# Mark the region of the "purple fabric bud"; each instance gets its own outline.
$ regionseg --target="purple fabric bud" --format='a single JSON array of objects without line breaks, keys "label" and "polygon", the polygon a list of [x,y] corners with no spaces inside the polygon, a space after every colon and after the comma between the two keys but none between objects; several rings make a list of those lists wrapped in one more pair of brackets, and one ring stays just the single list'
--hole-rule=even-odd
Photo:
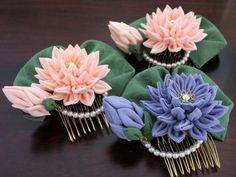
[{"label": "purple fabric bud", "polygon": [[144,113],[141,107],[140,107],[134,103],[129,101],[122,97],[114,96],[106,96],[103,101],[103,105],[106,117],[110,125],[113,132],[114,133],[119,137],[123,139],[129,140],[126,136],[123,130],[125,128],[134,128],[141,129],[144,125],[143,119],[144,115]]},{"label": "purple fabric bud", "polygon": [[224,106],[221,101],[214,100],[217,92],[217,86],[213,86],[208,84],[204,82],[203,78],[198,74],[191,74],[187,75],[183,74],[180,75],[176,74],[175,76],[167,75],[164,80],[164,83],[158,82],[156,88],[154,87],[148,86],[147,91],[149,96],[152,100],[145,100],[141,101],[142,106],[156,118],[152,131],[152,136],[157,137],[167,135],[174,141],[178,143],[184,139],[186,135],[198,140],[206,140],[207,136],[207,132],[214,133],[220,132],[224,130],[224,128],[220,123],[219,119],[228,111],[228,107]]}]

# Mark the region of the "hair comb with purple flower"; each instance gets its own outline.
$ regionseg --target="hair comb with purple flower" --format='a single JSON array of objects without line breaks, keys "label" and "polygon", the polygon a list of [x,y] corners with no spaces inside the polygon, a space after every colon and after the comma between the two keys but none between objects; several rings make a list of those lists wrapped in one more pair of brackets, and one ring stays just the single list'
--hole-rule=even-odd
[{"label": "hair comb with purple flower", "polygon": [[50,111],[56,111],[61,119],[71,142],[75,141],[77,136],[79,137],[83,134],[96,130],[96,127],[103,129],[103,126],[110,127],[103,112],[102,102],[104,95],[110,94],[121,95],[124,88],[134,73],[134,69],[124,60],[122,56],[111,47],[101,41],[89,40],[80,45],[74,46],[70,45],[66,48],[59,46],[55,46],[44,49],[32,57],[18,73],[14,82],[14,86],[4,86],[3,91],[8,99],[12,104],[12,106],[21,110],[27,114],[26,117],[35,120],[39,120],[43,121],[45,117],[51,115]]},{"label": "hair comb with purple flower", "polygon": [[230,113],[233,107],[233,103],[216,85],[213,81],[202,72],[195,68],[188,66],[179,66],[171,73],[162,67],[153,67],[145,70],[136,75],[128,84],[122,96],[123,97],[111,96],[105,97],[103,103],[105,114],[112,130],[119,138],[130,141],[139,140],[143,145],[153,156],[164,159],[166,166],[171,177],[182,175],[189,173],[198,169],[209,168],[220,168],[220,162],[214,139],[223,141],[225,137],[228,125]]},{"label": "hair comb with purple flower", "polygon": [[134,54],[138,61],[145,60],[148,62],[148,67],[159,65],[169,69],[173,69],[177,66],[186,64],[200,68],[208,61],[219,53],[221,49],[225,47],[227,43],[224,37],[214,24],[213,24],[205,18],[203,16],[197,15],[193,12],[184,13],[182,7],[174,8],[173,9],[169,6],[167,4],[163,11],[159,8],[150,15],[148,14],[144,17],[137,20],[128,25],[128,24],[110,21],[108,26],[111,34],[111,37],[119,49],[121,49],[124,53],[129,55]]}]

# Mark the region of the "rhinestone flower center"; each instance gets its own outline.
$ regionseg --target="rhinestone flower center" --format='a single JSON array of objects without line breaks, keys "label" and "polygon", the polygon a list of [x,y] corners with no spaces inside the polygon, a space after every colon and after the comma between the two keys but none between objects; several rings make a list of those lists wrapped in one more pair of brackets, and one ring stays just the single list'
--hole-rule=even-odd
[{"label": "rhinestone flower center", "polygon": [[181,102],[186,103],[192,103],[194,99],[194,97],[192,93],[190,92],[181,92],[178,97],[179,98]]}]

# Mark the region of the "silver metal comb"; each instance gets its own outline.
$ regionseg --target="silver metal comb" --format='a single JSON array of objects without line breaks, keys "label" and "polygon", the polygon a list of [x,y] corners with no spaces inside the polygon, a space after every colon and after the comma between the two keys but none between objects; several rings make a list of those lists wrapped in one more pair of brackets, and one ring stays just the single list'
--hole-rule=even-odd
[{"label": "silver metal comb", "polygon": [[[64,106],[62,102],[57,110],[57,111],[60,117],[69,137],[70,141],[73,142],[78,138],[76,137],[80,137],[84,134],[85,136],[86,134],[96,130],[95,122],[97,122],[98,123],[101,130],[103,129],[105,124],[105,128],[109,128],[109,125],[106,119],[105,115],[103,111],[102,100],[103,102],[103,97],[107,95],[107,92],[102,95],[96,95],[95,99],[92,105],[93,106],[88,106],[81,104],[83,103],[79,103],[72,105],[68,106]],[[79,123],[80,127],[77,127]]]}]

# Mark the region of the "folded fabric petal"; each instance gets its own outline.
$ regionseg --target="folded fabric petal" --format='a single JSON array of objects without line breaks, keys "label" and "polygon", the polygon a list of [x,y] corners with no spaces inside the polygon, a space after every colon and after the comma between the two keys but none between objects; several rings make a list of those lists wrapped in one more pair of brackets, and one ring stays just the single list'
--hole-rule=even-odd
[{"label": "folded fabric petal", "polygon": [[150,96],[153,100],[159,100],[159,98],[160,100],[159,95],[157,91],[156,88],[149,86],[147,87],[147,91]]},{"label": "folded fabric petal", "polygon": [[190,129],[194,126],[192,122],[188,120],[184,119],[186,120],[183,120],[177,121],[175,125],[173,126],[174,130],[179,131],[186,131]]},{"label": "folded fabric petal", "polygon": [[122,124],[126,127],[133,127],[131,128],[135,127],[139,129],[141,129],[144,125],[144,124],[142,120],[137,113],[127,108],[121,108],[117,110],[119,116],[122,122]]},{"label": "folded fabric petal", "polygon": [[111,85],[108,85],[105,81],[99,80],[93,87],[93,89],[95,93],[102,94],[112,89],[110,86]]},{"label": "folded fabric petal", "polygon": [[209,115],[211,115],[218,119],[219,119],[230,109],[226,106],[222,105],[221,101],[220,103],[219,101],[218,103],[211,111],[210,113],[209,111]]},{"label": "folded fabric petal", "polygon": [[159,106],[161,105],[153,101],[142,101],[144,100],[140,101],[141,105],[154,116],[156,117],[161,114],[164,113],[164,112],[161,106]]},{"label": "folded fabric petal", "polygon": [[173,125],[176,121],[173,116],[169,113],[166,113],[162,114],[158,116],[157,115],[157,119],[169,125]]},{"label": "folded fabric petal", "polygon": [[220,121],[214,117],[210,115],[204,115],[206,116],[202,117],[194,122],[194,123],[198,128],[207,129],[209,128],[217,125],[220,124]]},{"label": "folded fabric petal", "polygon": [[124,52],[128,54],[132,54],[131,53],[129,50],[129,45],[132,44],[136,45],[140,45],[143,40],[143,39],[139,31],[132,27],[126,24],[121,22],[122,23],[110,21],[108,26],[111,34],[111,37],[116,44],[118,48],[119,48]]},{"label": "folded fabric petal", "polygon": [[105,106],[106,104],[110,104],[112,106],[116,109],[123,108],[125,107],[126,108],[132,109],[133,108],[129,101],[126,99],[122,97],[112,96],[108,96],[110,97],[106,97],[105,96],[104,101]]},{"label": "folded fabric petal", "polygon": [[174,127],[169,127],[168,132],[168,136],[174,141],[178,143],[182,142],[184,139],[186,135],[187,134],[183,131],[177,131],[172,128]]},{"label": "folded fabric petal", "polygon": [[223,131],[226,129],[220,124],[218,124],[209,128],[207,128],[207,132],[208,131],[212,133],[218,133]]},{"label": "folded fabric petal", "polygon": [[123,127],[115,124],[111,124],[110,122],[110,126],[114,134],[116,134],[119,138],[127,140],[129,140],[126,136],[123,130]]},{"label": "folded fabric petal", "polygon": [[182,49],[186,51],[193,51],[197,50],[196,43],[202,41],[207,35],[202,28],[200,29],[201,18],[197,18],[192,12],[185,14],[181,7],[172,9],[168,4],[162,12],[158,7],[155,13],[154,11],[151,15],[147,14],[146,17],[146,24],[141,24],[142,29],[141,30],[144,34],[147,39],[143,44],[145,46],[151,49],[151,53],[154,54],[161,53],[167,49],[171,52],[178,52]]},{"label": "folded fabric petal", "polygon": [[[90,90],[87,90],[87,92],[82,93],[78,95],[79,99],[80,102],[85,105],[90,106],[92,105],[95,99],[95,94],[93,90],[92,89],[88,89]],[[65,105],[69,105],[77,103],[75,102],[77,101],[73,102],[65,102],[65,100],[63,101]]]},{"label": "folded fabric petal", "polygon": [[[153,136],[162,136],[167,134],[167,128],[169,129],[168,136],[173,140],[179,143],[186,135],[198,140],[206,140],[206,136],[207,132],[213,132],[222,131],[219,119],[225,115],[229,108],[223,105],[221,101],[215,100],[216,92],[217,87],[204,82],[201,75],[197,74],[191,74],[187,75],[183,73],[181,75],[177,74],[173,76],[169,75],[165,75],[164,83],[158,82],[156,87],[148,87],[147,92],[151,100],[142,100],[141,105],[152,115],[157,118],[152,131]],[[175,134],[179,136],[178,138]]]},{"label": "folded fabric petal", "polygon": [[171,103],[170,103],[164,98],[160,98],[160,104],[162,108],[165,112],[170,112],[171,107],[172,107]]},{"label": "folded fabric petal", "polygon": [[143,117],[144,115],[143,109],[136,104],[132,102],[131,104],[132,104],[134,111],[139,117]]},{"label": "folded fabric petal", "polygon": [[122,121],[121,121],[117,111],[116,112],[116,107],[113,107],[111,103],[110,104],[110,100],[107,101],[107,97],[105,97],[103,102],[103,106],[105,111],[105,114],[107,119],[110,124],[121,125],[122,125]]},{"label": "folded fabric petal", "polygon": [[197,120],[202,117],[202,113],[200,109],[198,108],[195,109],[190,113],[187,115],[188,120],[193,121]]},{"label": "folded fabric petal", "polygon": [[[103,99],[103,105],[105,114],[108,121],[111,126],[111,128],[115,134],[119,137],[123,139],[129,140],[129,138],[125,135],[124,131],[131,133],[132,135],[128,137],[134,137],[132,133],[139,132],[144,126],[144,114],[143,110],[139,106],[134,103],[129,101],[122,97],[114,96],[108,96]],[[126,129],[131,130],[131,131],[126,131],[128,130]]]},{"label": "folded fabric petal", "polygon": [[218,103],[218,101],[213,101],[211,102],[210,102],[204,106],[201,110],[202,114],[204,115],[208,114],[213,110],[211,109],[215,109],[214,108]]},{"label": "folded fabric petal", "polygon": [[185,116],[185,111],[180,107],[176,107],[172,109],[171,110],[171,114],[175,117],[176,117],[177,120],[181,120],[185,119],[186,115]]},{"label": "folded fabric petal", "polygon": [[34,87],[30,87],[12,86],[6,86],[2,89],[4,93],[8,99],[12,104],[13,107],[20,109],[24,112],[36,117],[42,117],[40,116],[50,115],[50,114],[44,107],[42,101],[47,98],[51,95],[49,93],[34,85]]},{"label": "folded fabric petal", "polygon": [[152,131],[152,136],[155,137],[160,137],[166,135],[168,133],[169,125],[165,123],[160,121],[156,121],[153,126]]},{"label": "folded fabric petal", "polygon": [[52,51],[52,58],[39,58],[40,63],[43,68],[36,68],[37,75],[35,75],[39,80],[40,85],[46,90],[52,93],[52,98],[59,101],[62,100],[66,106],[78,103],[79,102],[88,106],[91,106],[93,102],[95,97],[95,93],[100,94],[104,93],[112,88],[105,82],[101,80],[107,75],[110,70],[107,65],[99,65],[99,51],[92,52],[88,55],[85,49],[82,49],[77,45],[74,46],[70,45],[65,49],[54,47]]},{"label": "folded fabric petal", "polygon": [[101,66],[96,66],[94,71],[92,73],[94,74],[92,76],[95,78],[101,78],[101,79],[105,77],[110,71],[110,69],[108,67],[110,66],[106,65],[99,65]]},{"label": "folded fabric petal", "polygon": [[189,135],[195,139],[198,140],[205,140],[203,141],[207,140],[207,134],[206,130],[200,129],[195,126],[196,127],[194,127],[188,131]]}]

